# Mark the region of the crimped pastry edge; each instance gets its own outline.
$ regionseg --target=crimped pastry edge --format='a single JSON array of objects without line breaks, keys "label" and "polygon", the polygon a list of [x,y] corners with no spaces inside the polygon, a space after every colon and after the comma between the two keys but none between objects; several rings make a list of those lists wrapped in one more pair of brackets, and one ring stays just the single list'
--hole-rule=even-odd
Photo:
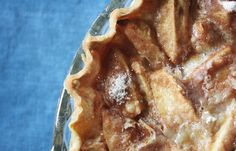
[{"label": "crimped pastry edge", "polygon": [[71,116],[71,120],[69,126],[71,133],[70,145],[69,150],[72,151],[79,151],[81,147],[82,143],[81,138],[73,128],[72,125],[73,124],[80,119],[80,115],[83,111],[81,104],[82,99],[83,101],[83,97],[76,92],[75,88],[73,88],[73,81],[75,80],[79,82],[78,85],[81,83],[82,78],[86,76],[90,81],[92,81],[100,70],[98,66],[96,71],[96,69],[95,65],[97,60],[93,57],[91,53],[92,49],[91,48],[94,44],[98,43],[104,45],[108,42],[115,36],[116,32],[116,25],[118,20],[125,17],[139,9],[142,5],[143,4],[143,0],[134,0],[132,4],[129,8],[125,8],[115,9],[110,15],[109,24],[109,28],[106,34],[98,36],[92,36],[88,34],[85,38],[82,43],[82,47],[84,51],[84,55],[82,55],[82,59],[84,64],[84,67],[77,73],[72,75],[68,75],[65,80],[64,85],[64,86],[67,91],[72,97],[74,101],[74,110]]}]

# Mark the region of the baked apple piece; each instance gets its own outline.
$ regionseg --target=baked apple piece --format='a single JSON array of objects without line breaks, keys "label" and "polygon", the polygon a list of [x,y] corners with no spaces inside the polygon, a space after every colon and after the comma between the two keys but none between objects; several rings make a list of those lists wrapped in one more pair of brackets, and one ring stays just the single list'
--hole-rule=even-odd
[{"label": "baked apple piece", "polygon": [[151,90],[153,94],[155,102],[155,105],[160,114],[163,124],[168,132],[168,130],[170,130],[174,132],[178,129],[181,124],[187,122],[193,122],[197,120],[197,117],[191,103],[191,101],[186,98],[184,89],[182,87],[173,76],[163,69],[153,73],[151,76]]},{"label": "baked apple piece", "polygon": [[163,52],[161,52],[159,47],[157,44],[156,36],[155,34],[149,25],[143,21],[136,20],[138,21],[128,21],[124,24],[121,26],[123,31],[128,38],[132,43],[136,49],[141,58],[143,58],[147,59],[149,63],[152,68],[156,69],[161,66],[164,62],[165,60],[165,56]]},{"label": "baked apple piece", "polygon": [[109,107],[110,106],[120,106],[123,113],[125,115],[129,117],[134,117],[140,114],[142,110],[143,106],[143,99],[141,95],[140,95],[137,87],[134,81],[134,79],[128,65],[125,57],[121,52],[120,50],[116,49],[115,49],[110,53],[109,60],[108,58],[109,62],[107,69],[106,78],[104,79],[105,99]]},{"label": "baked apple piece", "polygon": [[162,3],[160,7],[160,12],[158,12],[156,23],[156,30],[159,41],[164,50],[170,59],[174,64],[179,63],[179,61],[183,59],[190,50],[190,37],[191,35],[190,30],[189,9],[190,5],[190,1],[186,0],[168,0],[166,1],[162,1]]},{"label": "baked apple piece", "polygon": [[111,109],[109,110],[105,109],[103,112],[103,133],[110,151],[125,151],[123,150],[131,151],[135,150],[146,151],[152,150],[153,151],[177,151],[178,149],[176,145],[167,140],[164,136],[159,133],[159,135],[157,135],[158,133],[144,122],[145,121],[140,120],[136,121],[132,119],[128,118],[126,118],[122,115],[115,109]]}]

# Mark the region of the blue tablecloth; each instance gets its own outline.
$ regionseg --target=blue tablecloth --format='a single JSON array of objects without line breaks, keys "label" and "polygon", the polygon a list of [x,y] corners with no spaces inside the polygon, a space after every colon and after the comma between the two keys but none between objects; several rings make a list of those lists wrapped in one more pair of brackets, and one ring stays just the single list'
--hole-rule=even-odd
[{"label": "blue tablecloth", "polygon": [[89,27],[98,14],[103,10],[109,0],[0,0],[0,84],[0,150],[5,151],[37,151],[50,150],[53,133],[53,129],[58,97],[63,86],[63,82],[77,48],[79,47],[84,36]]}]

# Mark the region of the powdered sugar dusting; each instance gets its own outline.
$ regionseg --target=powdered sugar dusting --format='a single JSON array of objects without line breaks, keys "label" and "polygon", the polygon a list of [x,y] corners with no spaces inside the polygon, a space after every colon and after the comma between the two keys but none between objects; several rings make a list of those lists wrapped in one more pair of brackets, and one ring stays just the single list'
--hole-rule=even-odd
[{"label": "powdered sugar dusting", "polygon": [[111,84],[108,91],[109,95],[111,98],[112,99],[116,101],[116,103],[120,104],[124,103],[124,99],[128,94],[127,89],[131,82],[131,79],[129,74],[125,73],[116,75],[112,77],[111,76],[110,82]]}]

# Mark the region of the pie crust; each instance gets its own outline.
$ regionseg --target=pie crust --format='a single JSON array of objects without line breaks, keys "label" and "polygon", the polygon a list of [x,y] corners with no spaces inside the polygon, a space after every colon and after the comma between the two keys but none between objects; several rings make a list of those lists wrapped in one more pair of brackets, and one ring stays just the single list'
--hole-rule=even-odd
[{"label": "pie crust", "polygon": [[71,117],[70,128],[71,132],[70,151],[88,150],[135,151],[153,151],[157,150],[170,151],[183,150],[190,151],[230,151],[236,149],[236,32],[236,12],[225,10],[218,0],[190,0],[134,0],[130,8],[115,9],[110,16],[109,30],[105,35],[95,36],[87,35],[83,42],[84,53],[82,57],[84,68],[76,74],[67,76],[64,84],[66,89],[74,100],[74,109]]}]

